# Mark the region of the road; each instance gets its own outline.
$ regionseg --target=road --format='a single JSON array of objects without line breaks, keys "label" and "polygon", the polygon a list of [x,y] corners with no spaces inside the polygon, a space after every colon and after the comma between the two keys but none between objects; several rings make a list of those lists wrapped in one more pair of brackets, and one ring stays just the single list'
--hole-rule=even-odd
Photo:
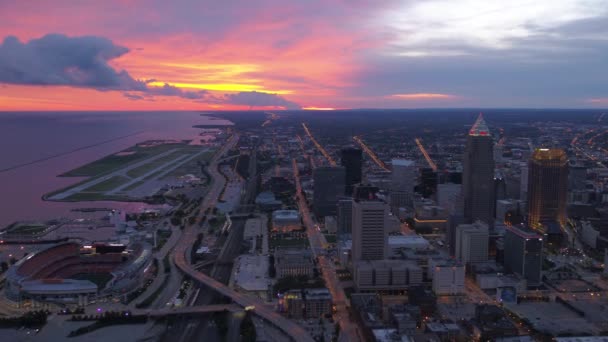
[{"label": "road", "polygon": [[436,164],[432,159],[426,150],[421,141],[420,138],[416,138],[415,141],[420,151],[427,162],[433,171],[436,172],[438,168]]},{"label": "road", "polygon": [[[286,335],[291,337],[294,341],[313,341],[309,334],[300,326],[294,322],[282,316],[278,313],[264,306],[261,301],[237,292],[218,281],[204,274],[197,271],[190,262],[189,257],[189,252],[191,247],[197,238],[198,232],[198,224],[186,226],[180,240],[172,254],[175,265],[183,272],[196,281],[222,295],[231,299],[237,304],[243,307],[253,307],[255,314],[280,328]],[[239,136],[235,134],[214,157],[210,165],[209,171],[214,180],[206,197],[202,202],[200,212],[204,213],[208,208],[212,208],[216,203],[225,182],[225,178],[220,175],[217,169],[217,160],[229,149],[235,144]]]},{"label": "road", "polygon": [[168,308],[156,309],[139,309],[131,310],[131,314],[136,315],[147,315],[151,317],[161,317],[171,315],[194,314],[201,314],[219,312],[240,312],[244,311],[243,308],[233,304],[221,304],[216,305],[212,305],[193,307]]},{"label": "road", "polygon": [[319,144],[310,131],[305,123],[302,123],[303,128],[305,132],[309,137],[316,147],[322,154],[327,160],[332,167],[336,166],[337,165],[335,161],[323,147],[323,146]]},{"label": "road", "polygon": [[330,292],[336,309],[335,319],[340,325],[340,341],[361,341],[363,340],[357,326],[351,321],[348,308],[349,306],[344,290],[337,276],[333,262],[325,254],[325,247],[327,244],[325,237],[315,226],[313,222],[305,199],[303,195],[296,160],[293,158],[292,163],[298,201],[298,205],[307,233],[309,241],[313,254],[317,258],[323,277]]},{"label": "road", "polygon": [[391,171],[382,160],[380,160],[377,156],[363,141],[360,137],[361,136],[354,136],[353,139],[366,153],[379,167],[385,171],[389,172]]}]

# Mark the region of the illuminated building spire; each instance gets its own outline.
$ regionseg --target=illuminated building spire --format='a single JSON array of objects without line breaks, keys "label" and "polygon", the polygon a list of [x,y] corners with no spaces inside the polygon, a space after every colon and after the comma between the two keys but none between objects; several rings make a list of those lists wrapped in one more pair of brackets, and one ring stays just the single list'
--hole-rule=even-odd
[{"label": "illuminated building spire", "polygon": [[483,115],[484,114],[480,113],[476,121],[471,128],[469,132],[470,137],[471,136],[490,136],[490,133],[487,125],[484,119],[483,120]]}]

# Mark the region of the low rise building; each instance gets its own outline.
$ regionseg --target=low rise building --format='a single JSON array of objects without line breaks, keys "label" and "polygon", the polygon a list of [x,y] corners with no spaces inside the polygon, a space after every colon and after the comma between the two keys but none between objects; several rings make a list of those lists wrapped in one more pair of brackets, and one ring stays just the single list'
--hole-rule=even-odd
[{"label": "low rise building", "polygon": [[255,198],[255,203],[261,210],[266,211],[270,211],[280,209],[282,206],[282,202],[276,198],[274,194],[269,191],[262,192]]},{"label": "low rise building", "polygon": [[429,274],[432,278],[432,288],[436,295],[454,295],[463,294],[465,291],[465,266],[461,263],[450,260],[429,260]]},{"label": "low rise building", "polygon": [[277,273],[277,277],[280,278],[291,276],[295,277],[302,276],[312,277],[313,273],[314,265],[311,251],[307,249],[283,248],[279,248],[275,253],[275,266]]},{"label": "low rise building", "polygon": [[305,318],[316,318],[324,316],[332,313],[332,298],[330,293],[327,288],[319,288],[315,289],[304,289],[305,311]]},{"label": "low rise building", "polygon": [[272,213],[272,223],[273,231],[286,232],[301,229],[301,221],[300,216],[298,211],[294,210],[277,210]]},{"label": "low rise building", "polygon": [[239,291],[259,298],[263,300],[268,300],[269,298],[271,286],[271,282],[267,275],[269,267],[269,260],[268,256],[260,255],[241,255],[236,260],[234,273],[232,279],[233,287]]},{"label": "low rise building", "polygon": [[399,260],[375,260],[373,261],[359,261],[355,266],[354,279],[356,287],[358,291],[398,290],[402,290],[406,289],[411,285],[416,285],[422,283],[422,269],[414,262]]},{"label": "low rise building", "polygon": [[407,249],[412,250],[424,250],[429,249],[430,245],[428,241],[423,237],[419,235],[400,235],[389,235],[388,240],[389,252],[389,256],[395,257],[400,254],[400,252]]},{"label": "low rise building", "polygon": [[282,303],[283,311],[287,314],[289,318],[296,319],[312,319],[319,318],[332,313],[332,298],[328,288],[315,288],[313,289],[297,289],[291,290],[284,294],[282,298]]}]

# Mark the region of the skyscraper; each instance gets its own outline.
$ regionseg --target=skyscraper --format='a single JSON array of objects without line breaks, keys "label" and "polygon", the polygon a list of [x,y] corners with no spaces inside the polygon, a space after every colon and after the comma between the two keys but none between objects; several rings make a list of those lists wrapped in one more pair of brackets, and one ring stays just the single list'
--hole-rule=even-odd
[{"label": "skyscraper", "polygon": [[420,183],[418,187],[418,192],[422,194],[424,198],[429,198],[435,194],[437,190],[438,178],[437,172],[436,172],[431,168],[421,168],[420,171]]},{"label": "skyscraper", "polygon": [[528,223],[530,227],[535,228],[541,224],[547,222],[557,222],[564,225],[566,219],[568,175],[568,163],[567,156],[564,150],[560,149],[553,149],[541,148],[536,149],[529,161],[528,172]]},{"label": "skyscraper", "polygon": [[354,200],[352,207],[352,257],[353,263],[364,260],[381,260],[385,259],[388,242],[387,224],[388,212],[388,206],[381,199],[371,199],[369,200]]},{"label": "skyscraper", "polygon": [[482,222],[478,221],[472,224],[463,224],[456,227],[455,244],[455,257],[464,263],[469,263],[484,262],[488,260],[489,236],[488,226]]},{"label": "skyscraper", "polygon": [[357,148],[352,147],[348,147],[341,150],[341,164],[345,169],[345,192],[348,196],[352,193],[353,187],[356,184],[361,183],[362,179],[362,150]]},{"label": "skyscraper", "polygon": [[517,274],[525,278],[529,286],[539,286],[542,282],[542,253],[543,241],[540,235],[522,225],[515,226],[507,226],[504,239],[504,260],[505,268],[509,271]]},{"label": "skyscraper", "polygon": [[413,160],[397,159],[392,159],[392,174],[390,194],[390,202],[391,208],[397,209],[401,207],[405,207],[412,206],[414,189],[417,176],[417,171],[416,164]]},{"label": "skyscraper", "polygon": [[463,176],[464,216],[466,222],[471,223],[477,220],[480,220],[493,227],[494,219],[494,203],[495,199],[494,174],[493,141],[488,128],[481,113],[469,131],[467,138],[466,147],[464,155]]},{"label": "skyscraper", "polygon": [[338,200],[337,209],[337,233],[340,238],[347,237],[351,237],[352,227],[352,214],[353,200],[350,198],[347,198]]},{"label": "skyscraper", "polygon": [[314,170],[313,177],[314,185],[313,204],[314,214],[320,217],[336,215],[337,207],[337,203],[340,197],[344,195],[345,179],[345,169],[342,167],[319,167]]}]

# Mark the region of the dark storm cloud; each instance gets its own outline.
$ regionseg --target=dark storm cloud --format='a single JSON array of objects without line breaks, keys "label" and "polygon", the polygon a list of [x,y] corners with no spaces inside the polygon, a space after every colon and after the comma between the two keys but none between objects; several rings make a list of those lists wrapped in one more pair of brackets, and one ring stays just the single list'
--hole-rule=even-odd
[{"label": "dark storm cloud", "polygon": [[151,95],[168,96],[175,96],[182,97],[188,99],[203,99],[208,92],[204,90],[196,91],[185,91],[181,89],[166,83],[161,87],[151,87],[148,91]]},{"label": "dark storm cloud", "polygon": [[23,43],[13,36],[6,37],[0,47],[0,82],[27,85],[59,85],[94,88],[101,90],[146,90],[146,84],[134,79],[125,71],[116,71],[107,63],[111,60],[119,57],[130,51],[125,47],[116,45],[106,38],[91,36],[73,37],[57,34],[49,34],[37,39],[33,39],[26,43]]},{"label": "dark storm cloud", "polygon": [[202,99],[207,91],[186,91],[165,83],[162,87],[151,87],[146,84],[154,80],[139,80],[132,78],[126,70],[117,71],[108,64],[111,60],[120,57],[129,52],[128,48],[116,45],[107,38],[93,36],[73,37],[57,34],[49,34],[37,39],[24,43],[12,36],[6,37],[0,47],[0,83],[28,85],[70,86],[74,87],[91,88],[102,91],[117,90],[132,92],[123,94],[129,99],[138,100],[153,96],[172,96],[190,99]]},{"label": "dark storm cloud", "polygon": [[135,101],[142,100],[146,100],[146,97],[139,95],[135,93],[123,93],[123,96],[131,100]]},{"label": "dark storm cloud", "polygon": [[294,102],[288,100],[276,94],[272,94],[253,91],[248,92],[242,92],[231,94],[227,94],[223,97],[219,99],[220,103],[239,105],[243,105],[253,107],[284,107],[288,109],[301,109],[300,105]]}]

